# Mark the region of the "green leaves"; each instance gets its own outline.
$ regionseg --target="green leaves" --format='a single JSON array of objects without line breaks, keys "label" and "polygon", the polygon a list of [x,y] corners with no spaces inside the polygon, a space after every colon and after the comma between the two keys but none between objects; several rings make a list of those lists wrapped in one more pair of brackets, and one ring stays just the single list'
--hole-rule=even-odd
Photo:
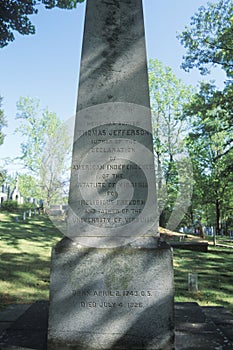
[{"label": "green leaves", "polygon": [[209,74],[211,66],[220,66],[226,73],[229,77],[233,77],[233,0],[220,0],[216,3],[209,3],[207,7],[200,7],[198,11],[191,19],[190,26],[185,28],[185,30],[177,37],[180,39],[181,43],[187,50],[182,64],[182,68],[187,71],[195,67],[199,69],[202,74]]},{"label": "green leaves", "polygon": [[21,149],[21,159],[25,167],[28,171],[28,178],[37,180],[41,195],[47,204],[51,203],[58,195],[62,196],[65,177],[68,166],[69,154],[71,145],[67,130],[65,126],[57,117],[56,114],[51,112],[47,109],[41,109],[40,106],[39,100],[26,97],[21,97],[17,105],[18,110],[17,119],[21,121],[16,131],[22,136]]},{"label": "green leaves", "polygon": [[227,221],[231,216],[231,210],[229,210],[229,205],[232,195],[232,187],[233,177],[231,169],[233,151],[232,147],[233,143],[233,131],[230,113],[232,116],[231,106],[231,102],[228,95],[232,89],[231,85],[225,88],[222,92],[218,91],[214,85],[210,83],[201,83],[200,90],[193,98],[190,104],[186,104],[185,115],[190,118],[192,128],[186,141],[190,156],[194,165],[195,193],[193,200],[193,208],[198,209],[204,209],[205,219],[207,224],[216,226],[218,233],[220,229],[220,221]]},{"label": "green leaves", "polygon": [[14,35],[14,31],[18,31],[20,34],[24,35],[35,34],[35,26],[31,22],[28,16],[38,13],[38,5],[42,4],[45,5],[45,8],[50,9],[57,7],[64,9],[72,9],[76,7],[78,2],[79,3],[83,2],[84,0],[25,0],[1,0],[0,5],[0,48],[2,48],[8,44],[15,39]]},{"label": "green leaves", "polygon": [[[190,86],[186,86],[183,82],[174,75],[170,67],[164,67],[160,61],[156,60],[149,60],[149,80],[152,114],[152,120],[157,176],[159,209],[161,213],[160,226],[170,225],[170,228],[175,229],[178,223],[177,218],[182,218],[186,207],[189,203],[190,197],[192,190],[192,173],[185,149],[184,141],[188,126],[183,114],[184,105],[192,98],[193,90]],[[186,203],[182,202],[185,197]]]},{"label": "green leaves", "polygon": [[4,113],[1,107],[2,107],[2,98],[0,95],[0,145],[3,144],[4,138],[5,136],[2,130],[6,125],[7,127],[6,117],[5,119]]}]

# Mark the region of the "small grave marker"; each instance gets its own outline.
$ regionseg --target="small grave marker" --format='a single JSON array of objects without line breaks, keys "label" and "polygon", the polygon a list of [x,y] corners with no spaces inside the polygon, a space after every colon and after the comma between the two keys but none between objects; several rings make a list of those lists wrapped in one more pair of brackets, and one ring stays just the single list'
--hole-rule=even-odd
[{"label": "small grave marker", "polygon": [[188,289],[189,291],[193,291],[197,292],[198,290],[198,274],[196,273],[188,273]]}]

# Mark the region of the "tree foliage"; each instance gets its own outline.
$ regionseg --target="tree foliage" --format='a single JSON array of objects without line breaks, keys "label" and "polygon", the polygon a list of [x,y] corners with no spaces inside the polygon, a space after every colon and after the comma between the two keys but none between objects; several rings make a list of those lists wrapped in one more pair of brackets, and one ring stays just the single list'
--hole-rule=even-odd
[{"label": "tree foliage", "polygon": [[233,33],[233,0],[220,0],[214,3],[208,3],[207,7],[200,7],[198,11],[191,19],[190,26],[185,28],[179,37],[186,50],[182,66],[187,71],[195,67],[199,69],[202,74],[209,74],[212,67],[220,67],[226,74],[225,87],[220,91],[212,82],[200,84],[199,90],[185,107],[185,116],[190,120],[191,130],[187,139],[187,144],[193,164],[195,181],[194,194],[189,212],[192,222],[197,217],[209,225],[216,227],[216,231],[220,233],[221,225],[230,225],[233,209],[232,203],[233,145]]},{"label": "tree foliage", "polygon": [[[3,132],[3,128],[7,126],[7,122],[5,116],[4,117],[4,112],[2,108],[2,98],[0,95],[0,145],[2,145],[4,141],[5,135]],[[1,165],[0,168],[0,184],[1,186],[4,182],[6,177],[6,171]]]},{"label": "tree foliage", "polygon": [[187,49],[182,66],[187,71],[195,67],[199,69],[202,74],[206,74],[210,72],[210,66],[220,66],[226,73],[229,77],[233,77],[233,0],[220,0],[216,3],[209,3],[207,7],[201,6],[198,11],[191,19],[190,26],[185,28],[185,29],[179,36],[182,44]]},{"label": "tree foliage", "polygon": [[85,0],[16,0],[1,0],[0,5],[0,47],[2,48],[15,39],[14,34],[14,30],[21,34],[26,35],[35,33],[35,28],[28,16],[38,13],[38,5],[44,5],[46,9],[51,9],[57,7],[63,9],[72,9],[76,7],[78,2],[79,4]]},{"label": "tree foliage", "polygon": [[7,177],[7,171],[5,169],[1,168],[0,169],[0,186],[4,184]]},{"label": "tree foliage", "polygon": [[19,126],[15,131],[22,136],[21,149],[21,160],[28,172],[28,176],[21,181],[28,183],[37,181],[37,194],[39,189],[40,197],[44,199],[46,205],[56,202],[58,198],[64,195],[63,190],[67,180],[66,178],[70,148],[70,139],[66,127],[57,117],[55,113],[51,113],[48,109],[41,110],[39,100],[26,97],[22,97],[17,104],[18,113],[17,118],[20,122]]},{"label": "tree foliage", "polygon": [[190,197],[192,190],[192,186],[190,174],[191,171],[184,145],[184,139],[187,132],[187,124],[183,117],[183,108],[193,94],[193,90],[190,86],[186,86],[182,81],[175,76],[170,67],[164,67],[160,61],[156,60],[149,60],[149,79],[151,102],[154,145],[157,172],[158,194],[159,209],[161,213],[160,218],[160,225],[175,229],[183,215],[183,213],[189,204]]},{"label": "tree foliage", "polygon": [[219,93],[212,84],[201,84],[200,92],[194,96],[191,102],[186,108],[186,115],[191,117],[191,124],[192,128],[187,139],[187,143],[192,161],[195,169],[194,173],[196,192],[196,204],[191,207],[203,212],[202,217],[208,225],[214,225],[219,233],[220,231],[220,222],[227,222],[231,216],[233,210],[227,205],[230,203],[232,195],[233,169],[232,157],[233,153],[232,145],[233,141],[233,129],[229,122],[229,119],[222,116],[226,113],[220,107],[218,103]]},{"label": "tree foliage", "polygon": [[40,184],[37,178],[36,178],[31,175],[25,174],[19,174],[18,177],[20,193],[24,198],[25,199],[30,197],[40,199],[43,194],[42,193],[41,189]]},{"label": "tree foliage", "polygon": [[201,94],[204,99],[209,93],[208,101],[205,103],[215,106],[214,110],[218,110],[218,115],[224,123],[227,119],[230,125],[232,125],[233,115],[233,28],[233,0],[220,0],[215,3],[209,3],[207,7],[201,7],[197,13],[192,17],[190,27],[187,27],[180,36],[181,42],[187,50],[182,66],[185,70],[189,70],[195,67],[199,69],[202,74],[210,73],[210,66],[219,66],[225,71],[226,75],[225,85],[223,91],[210,89],[210,84],[207,84],[205,89],[203,83]]},{"label": "tree foliage", "polygon": [[2,98],[0,95],[0,145],[3,144],[4,138],[5,136],[2,130],[5,126],[7,126],[6,118],[5,118],[3,109],[2,108]]},{"label": "tree foliage", "polygon": [[[233,151],[232,147],[233,143],[233,127],[228,117],[228,106],[218,102],[225,97],[224,92],[219,92],[213,84],[202,83],[198,95],[197,93],[186,107],[185,114],[191,118],[192,131],[189,134],[187,141],[190,153],[196,169],[195,176],[197,185],[202,188],[200,201],[205,205],[213,203],[213,210],[216,214],[214,223],[219,231],[220,229],[220,221],[222,214],[224,200],[229,199],[231,195],[230,187],[229,186],[233,179],[232,175],[233,171],[232,159]],[[229,211],[224,210],[225,217],[230,215]]]}]

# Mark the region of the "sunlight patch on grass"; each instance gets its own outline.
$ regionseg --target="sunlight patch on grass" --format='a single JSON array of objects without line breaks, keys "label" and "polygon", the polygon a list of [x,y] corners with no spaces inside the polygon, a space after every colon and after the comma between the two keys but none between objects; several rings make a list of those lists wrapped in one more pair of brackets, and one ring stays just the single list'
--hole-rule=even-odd
[{"label": "sunlight patch on grass", "polygon": [[[50,220],[44,215],[33,217],[29,219],[25,222],[21,219],[17,224],[15,220],[15,214],[9,214],[0,212],[0,251],[1,255],[0,266],[0,307],[4,305],[15,303],[31,303],[37,300],[44,299],[48,299],[49,295],[50,263],[51,249],[63,236],[58,229],[54,227]],[[175,301],[197,302],[201,305],[207,305],[224,306],[233,312],[233,248],[218,247],[210,246],[208,253],[174,249],[174,256]],[[188,272],[198,273],[198,292],[192,292],[188,290]]]},{"label": "sunlight patch on grass", "polygon": [[[174,253],[175,270],[174,268],[175,282],[175,301],[196,301],[201,305],[224,306],[233,312],[233,263],[232,265],[233,252],[231,248],[215,247],[211,247],[207,253],[199,252],[175,250]],[[192,292],[188,290],[188,272],[197,273],[198,275],[198,292]]]},{"label": "sunlight patch on grass", "polygon": [[33,217],[26,222],[22,221],[16,222],[14,218],[16,214],[0,213],[0,238],[0,251],[1,255],[0,266],[0,307],[4,305],[15,303],[30,303],[40,299],[48,299],[49,295],[50,262],[51,250],[52,246],[64,236],[54,227],[49,219],[44,215]]}]

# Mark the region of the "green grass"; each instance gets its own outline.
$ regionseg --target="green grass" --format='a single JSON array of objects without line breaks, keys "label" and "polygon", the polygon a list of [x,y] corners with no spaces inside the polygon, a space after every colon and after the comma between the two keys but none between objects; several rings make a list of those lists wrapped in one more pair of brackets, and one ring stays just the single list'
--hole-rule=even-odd
[{"label": "green grass", "polygon": [[[31,303],[36,300],[49,298],[49,288],[50,266],[51,247],[64,236],[55,228],[49,219],[44,215],[38,215],[24,221],[21,218],[17,224],[14,217],[18,214],[10,214],[0,211],[0,307],[14,303]],[[174,249],[174,256],[175,296],[175,301],[195,301],[202,305],[215,305],[224,306],[233,312],[233,248],[210,246],[208,253],[180,250]],[[187,283],[188,277],[188,272],[193,272],[198,273],[198,278],[199,292],[194,292],[188,291]]]},{"label": "green grass", "polygon": [[[233,312],[233,249],[231,248],[209,246],[208,253],[183,250],[174,250],[174,263],[175,297],[175,301],[197,301],[200,305],[211,306],[224,306]],[[197,273],[198,275],[198,291],[194,292],[188,291],[188,272]]]},{"label": "green grass", "polygon": [[23,222],[21,218],[17,224],[14,217],[18,214],[9,214],[5,212],[0,212],[0,307],[8,304],[17,303],[30,303],[39,299],[48,299],[49,295],[50,262],[51,248],[57,241],[63,237],[61,233],[56,229],[45,215],[38,215]]}]

